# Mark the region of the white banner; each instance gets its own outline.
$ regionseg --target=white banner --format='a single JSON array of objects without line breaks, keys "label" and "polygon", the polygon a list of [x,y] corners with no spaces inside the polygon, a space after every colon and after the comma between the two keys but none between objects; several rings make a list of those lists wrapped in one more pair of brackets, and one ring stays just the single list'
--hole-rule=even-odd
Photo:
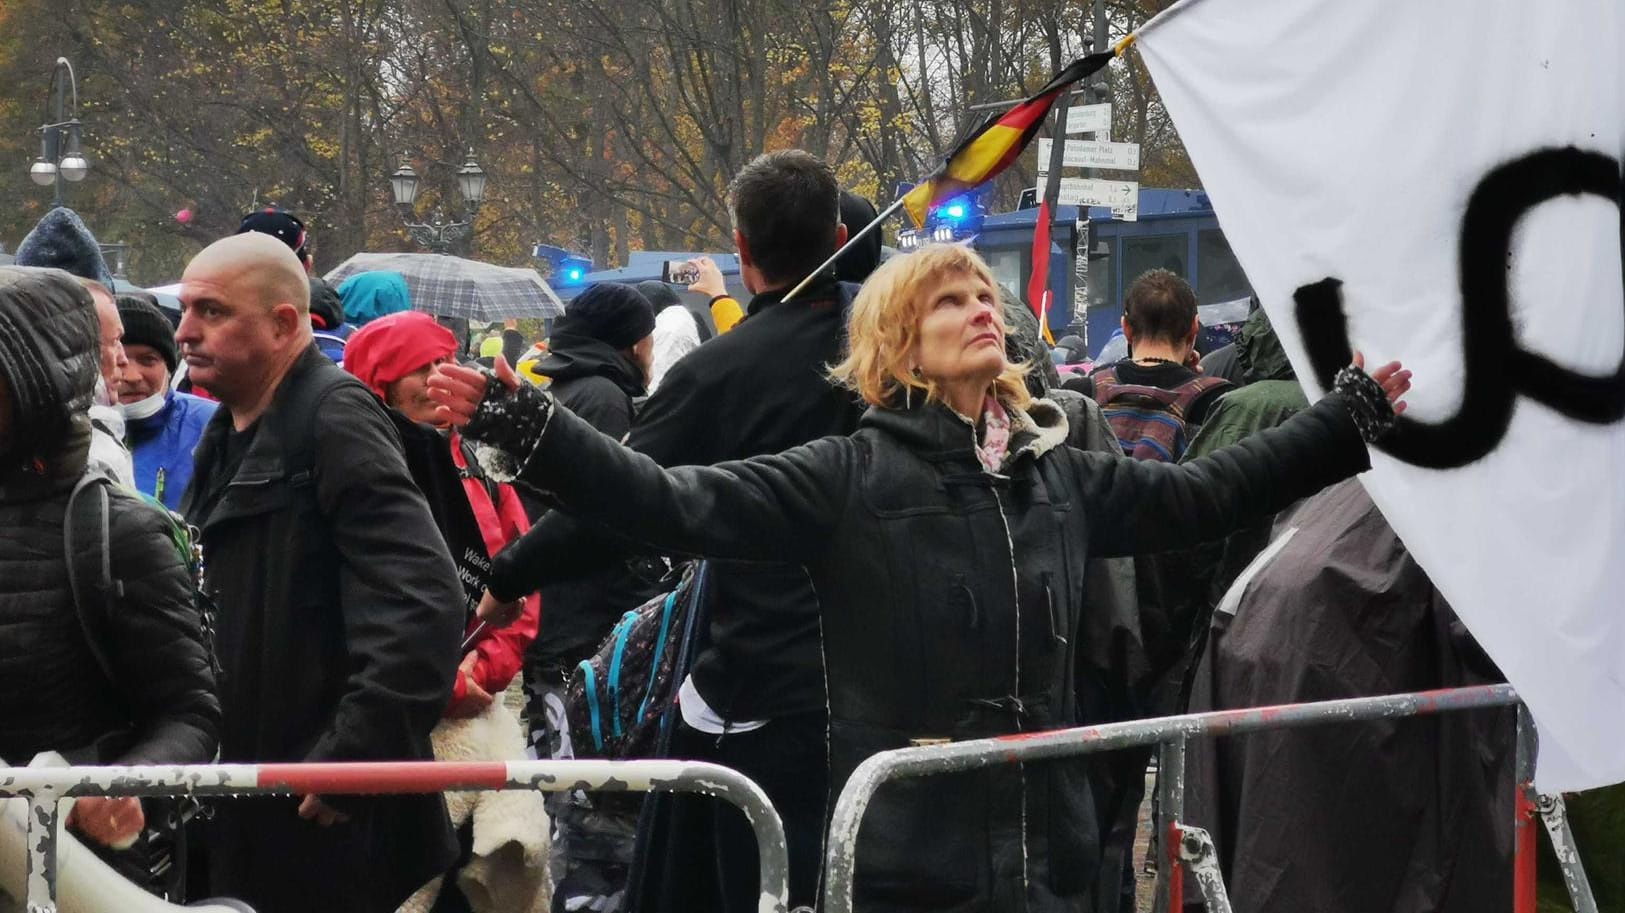
[{"label": "white banner", "polygon": [[[1140,145],[1136,143],[1126,143],[1080,140],[1067,140],[1063,149],[1064,167],[1093,168],[1136,171],[1140,168]],[[1053,140],[1041,137],[1036,143],[1038,168],[1042,171],[1047,171],[1052,151]]]},{"label": "white banner", "polygon": [[1416,373],[1409,411],[1363,481],[1397,532],[1531,708],[1542,734],[1538,783],[1543,791],[1572,790],[1625,780],[1625,424],[1625,289],[1622,285],[1621,161],[1625,152],[1625,6],[1614,0],[1379,0],[1185,0],[1142,29],[1137,45],[1213,202],[1223,229],[1312,396],[1347,348],[1363,350],[1371,364],[1400,359]]}]

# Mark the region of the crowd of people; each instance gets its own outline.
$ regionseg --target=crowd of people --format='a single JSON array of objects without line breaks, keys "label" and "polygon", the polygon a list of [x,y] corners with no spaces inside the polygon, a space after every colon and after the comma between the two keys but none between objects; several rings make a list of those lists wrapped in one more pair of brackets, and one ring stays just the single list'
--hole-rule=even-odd
[{"label": "crowd of people", "polygon": [[[541,341],[508,326],[478,342],[392,273],[362,273],[333,288],[313,275],[310,236],[292,213],[257,210],[186,265],[177,323],[145,292],[116,293],[88,228],[66,209],[45,217],[0,274],[0,623],[10,646],[0,664],[0,758],[15,766],[45,751],[90,764],[571,758],[599,756],[579,739],[580,678],[631,608],[659,599],[704,561],[703,619],[670,686],[668,756],[722,763],[760,783],[786,826],[792,905],[816,907],[832,800],[862,760],[887,749],[1203,709],[1444,686],[1499,677],[1354,482],[1411,384],[1402,366],[1350,364],[1318,403],[1306,399],[1261,309],[1226,350],[1200,357],[1195,293],[1178,275],[1154,269],[1125,295],[1126,358],[1062,379],[1033,314],[967,245],[939,244],[887,257],[876,232],[815,272],[877,213],[813,154],[791,150],[760,155],[733,178],[728,199],[745,301],[703,257],[690,285],[594,283],[575,296]],[[167,898],[231,896],[264,913],[318,910],[758,910],[756,838],[740,811],[700,796],[654,801],[580,791],[548,794],[252,797],[193,804],[85,797],[68,824],[118,870]],[[1193,755],[1190,818],[1213,831],[1242,910],[1483,910],[1510,892],[1504,869],[1511,838],[1497,822],[1509,727],[1398,725],[1309,749],[1216,746]],[[860,911],[1133,911],[1146,752],[1014,766],[887,784],[859,834],[856,897]],[[1306,796],[1330,819],[1386,789],[1410,815],[1361,817],[1367,858],[1360,878],[1333,872],[1344,838],[1280,825]],[[1357,796],[1338,793],[1359,757],[1375,772]]]}]

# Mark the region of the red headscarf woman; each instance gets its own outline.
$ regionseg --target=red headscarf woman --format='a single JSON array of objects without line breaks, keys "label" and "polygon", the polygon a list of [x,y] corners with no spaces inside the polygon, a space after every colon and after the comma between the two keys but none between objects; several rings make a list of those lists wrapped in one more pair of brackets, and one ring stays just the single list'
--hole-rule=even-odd
[{"label": "red headscarf woman", "polygon": [[484,589],[491,558],[528,529],[530,523],[512,486],[491,481],[482,474],[466,443],[435,416],[435,405],[427,396],[427,377],[435,366],[454,359],[457,344],[454,335],[425,312],[405,311],[378,318],[355,332],[347,342],[344,366],[389,405],[401,434],[408,465],[427,499],[457,563],[467,599],[468,636],[478,635],[460,668],[448,717],[476,716],[507,687],[521,668],[524,652],[538,633],[540,597],[530,594],[519,622],[510,628],[480,628],[474,612]]}]

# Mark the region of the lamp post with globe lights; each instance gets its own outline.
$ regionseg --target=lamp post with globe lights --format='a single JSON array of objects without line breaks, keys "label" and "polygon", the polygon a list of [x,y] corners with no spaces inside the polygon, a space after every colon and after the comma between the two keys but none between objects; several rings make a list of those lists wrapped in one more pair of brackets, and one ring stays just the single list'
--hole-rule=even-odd
[{"label": "lamp post with globe lights", "polygon": [[[59,57],[54,65],[51,81],[52,100],[46,123],[41,128],[41,154],[29,171],[35,184],[54,187],[53,206],[63,205],[62,184],[64,180],[75,183],[83,180],[88,172],[88,163],[82,152],[81,122],[78,118],[77,84],[71,64],[66,58]],[[71,109],[65,112],[64,107],[70,97]]]},{"label": "lamp post with globe lights", "polygon": [[471,237],[474,219],[483,200],[487,178],[485,173],[474,158],[473,150],[469,149],[464,164],[455,172],[467,214],[464,220],[447,222],[440,219],[438,212],[433,222],[419,223],[414,221],[414,207],[420,183],[419,177],[408,159],[403,156],[401,165],[390,177],[391,191],[402,221],[415,242],[435,253],[448,253],[455,247]]}]

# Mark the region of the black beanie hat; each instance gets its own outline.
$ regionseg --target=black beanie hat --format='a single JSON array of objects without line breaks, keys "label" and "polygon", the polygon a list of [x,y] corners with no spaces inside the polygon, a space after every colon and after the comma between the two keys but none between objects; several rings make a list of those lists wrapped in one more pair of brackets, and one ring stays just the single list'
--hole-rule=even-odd
[{"label": "black beanie hat", "polygon": [[20,243],[15,256],[15,266],[56,268],[78,277],[98,282],[112,291],[113,281],[97,242],[76,212],[64,207],[57,207],[48,212]]},{"label": "black beanie hat", "polygon": [[157,351],[173,374],[178,364],[178,351],[172,325],[155,304],[148,301],[142,296],[127,294],[119,294],[116,299],[119,314],[124,328],[123,341],[126,345],[135,344],[150,346]]},{"label": "black beanie hat", "polygon": [[649,302],[635,287],[626,284],[607,282],[590,285],[568,304],[564,316],[554,323],[555,334],[587,336],[606,343],[616,350],[627,349],[651,334],[655,325],[654,311]]},{"label": "black beanie hat", "polygon": [[638,283],[635,287],[649,302],[653,311],[657,314],[669,307],[681,306],[682,302],[678,294],[668,283],[658,280],[646,280]]}]

